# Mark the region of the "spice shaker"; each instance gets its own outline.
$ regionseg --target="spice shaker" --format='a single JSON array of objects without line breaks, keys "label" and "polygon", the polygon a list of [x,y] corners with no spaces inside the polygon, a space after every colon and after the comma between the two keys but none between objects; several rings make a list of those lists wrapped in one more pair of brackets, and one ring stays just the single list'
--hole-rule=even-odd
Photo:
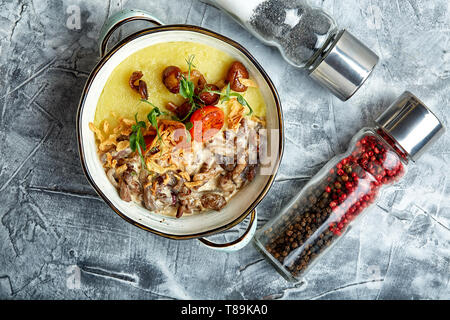
[{"label": "spice shaker", "polygon": [[281,212],[258,231],[255,236],[255,245],[286,279],[293,281],[298,280],[312,264],[345,234],[350,223],[354,220],[372,204],[383,187],[395,182],[403,176],[409,163],[415,161],[444,131],[444,127],[437,117],[417,98],[409,92],[405,92],[375,120],[375,127],[364,128],[354,136],[347,151],[333,158],[319,171]]},{"label": "spice shaker", "polygon": [[321,9],[311,7],[303,0],[205,0],[209,3],[227,12],[245,28],[266,44],[277,47],[285,59],[294,66],[308,70],[310,76],[315,80],[328,89],[339,98],[344,101],[348,99],[355,93],[368,77],[378,61],[378,56],[355,37],[347,30],[339,29],[333,19]]}]

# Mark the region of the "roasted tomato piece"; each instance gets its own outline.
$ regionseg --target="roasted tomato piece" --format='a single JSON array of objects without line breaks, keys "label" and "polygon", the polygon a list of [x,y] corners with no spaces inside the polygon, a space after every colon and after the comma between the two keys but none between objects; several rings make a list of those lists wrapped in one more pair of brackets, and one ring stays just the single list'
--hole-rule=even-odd
[{"label": "roasted tomato piece", "polygon": [[223,126],[224,122],[224,112],[220,108],[213,106],[206,106],[195,111],[191,116],[190,121],[193,125],[190,131],[191,136],[195,141],[199,142],[206,141],[210,139],[216,134],[220,131]]}]

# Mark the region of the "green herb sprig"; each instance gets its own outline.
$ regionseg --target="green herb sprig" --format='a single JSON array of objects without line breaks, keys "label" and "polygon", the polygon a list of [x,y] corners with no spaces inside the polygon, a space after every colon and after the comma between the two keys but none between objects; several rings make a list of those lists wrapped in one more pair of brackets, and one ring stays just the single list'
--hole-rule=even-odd
[{"label": "green herb sprig", "polygon": [[192,129],[193,125],[193,123],[191,122],[186,122],[185,125],[186,130],[188,130],[188,131]]},{"label": "green herb sprig", "polygon": [[180,87],[179,94],[183,97],[188,100],[191,106],[190,110],[184,118],[180,120],[182,122],[187,119],[194,110],[198,108],[194,98],[196,97],[195,92],[195,86],[193,82],[191,80],[191,73],[192,67],[196,67],[193,63],[193,61],[195,57],[195,55],[190,55],[188,59],[186,59],[186,63],[188,64],[188,75],[187,79],[184,75],[182,75],[182,79],[180,81]]},{"label": "green herb sprig", "polygon": [[182,79],[180,81],[180,87],[179,94],[185,98],[190,100],[194,98],[195,85],[194,84],[191,80],[191,73],[192,67],[196,67],[193,63],[194,57],[196,56],[192,55],[187,59],[186,58],[186,62],[188,65],[188,75],[187,79],[184,75],[182,75]]},{"label": "green herb sprig", "polygon": [[210,90],[207,86],[205,89],[206,92],[218,94],[220,95],[220,100],[223,101],[229,101],[232,97],[236,97],[237,101],[243,106],[247,106],[249,109],[249,113],[248,111],[247,116],[249,116],[253,114],[253,110],[249,104],[242,95],[236,92],[232,92],[230,87],[230,83],[228,83],[225,92]]},{"label": "green herb sprig", "polygon": [[190,132],[190,131],[193,127],[193,123],[189,121],[185,123],[185,128],[187,136],[187,142],[190,143],[191,143],[192,139]]},{"label": "green herb sprig", "polygon": [[[129,139],[130,143],[130,147],[133,152],[137,151],[140,157],[141,161],[142,167],[148,170],[145,161],[143,154],[146,149],[146,145],[144,137],[142,133],[142,129],[145,130],[146,128],[146,123],[143,121],[138,121],[136,112],[135,117],[136,124],[132,125],[132,132]],[[156,129],[158,139],[162,141],[159,130],[157,121],[157,117],[162,115],[166,115],[167,113],[161,110],[155,105],[149,101],[141,98],[140,102],[144,102],[151,105],[154,108],[148,113],[147,118],[152,126]]]},{"label": "green herb sprig", "polygon": [[161,138],[159,130],[157,121],[157,117],[163,115],[167,115],[167,113],[163,111],[162,111],[155,105],[147,100],[141,99],[141,101],[149,104],[154,108],[148,113],[147,118],[148,120],[151,124],[156,130],[159,141]]},{"label": "green herb sprig", "polygon": [[142,134],[142,129],[146,130],[146,123],[143,121],[138,121],[137,118],[137,114],[136,112],[135,117],[136,124],[132,125],[132,132],[130,135],[130,147],[133,152],[137,150],[141,160],[142,167],[146,169],[148,169],[147,168],[143,155],[143,151],[147,150],[146,149],[146,145],[145,140]]}]

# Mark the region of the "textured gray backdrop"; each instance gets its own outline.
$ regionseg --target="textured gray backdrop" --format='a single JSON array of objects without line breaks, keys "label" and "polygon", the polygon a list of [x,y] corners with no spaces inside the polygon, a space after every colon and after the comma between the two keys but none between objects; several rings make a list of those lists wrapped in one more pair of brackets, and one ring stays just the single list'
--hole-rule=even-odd
[{"label": "textured gray backdrop", "polygon": [[[124,222],[97,195],[87,182],[80,166],[75,134],[75,114],[81,91],[89,73],[97,61],[97,37],[104,19],[122,8],[140,8],[148,10],[165,22],[195,24],[217,31],[245,45],[271,76],[281,95],[286,127],[286,151],[275,184],[259,207],[259,226],[275,215],[279,210],[330,157],[343,151],[353,134],[366,125],[397,96],[407,89],[419,96],[448,125],[450,114],[450,5],[448,0],[405,0],[387,1],[365,0],[315,0],[311,2],[322,7],[378,53],[381,60],[370,80],[350,101],[343,103],[308,79],[307,75],[285,63],[276,50],[263,45],[228,17],[214,8],[194,0],[85,1],[1,0],[0,5],[0,84],[0,298],[7,299],[100,299],[184,299],[446,299],[450,298],[449,274],[450,264],[450,139],[448,133],[411,168],[403,181],[385,191],[372,211],[364,216],[342,241],[312,269],[304,282],[297,285],[285,282],[251,245],[237,253],[229,254],[212,251],[195,240],[174,241],[155,236]],[[232,239],[246,227],[242,225],[214,240]],[[136,23],[121,32],[122,36],[146,24]]]}]

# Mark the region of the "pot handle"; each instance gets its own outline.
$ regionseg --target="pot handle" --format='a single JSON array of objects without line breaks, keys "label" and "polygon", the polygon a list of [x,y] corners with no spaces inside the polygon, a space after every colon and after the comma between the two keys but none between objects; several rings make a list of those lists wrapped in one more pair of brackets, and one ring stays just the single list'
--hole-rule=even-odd
[{"label": "pot handle", "polygon": [[232,252],[237,251],[241,249],[247,245],[253,237],[255,233],[257,224],[257,212],[256,207],[252,212],[250,217],[250,221],[246,231],[237,239],[227,243],[215,243],[208,240],[204,238],[199,238],[198,240],[208,247],[216,250],[228,252]]},{"label": "pot handle", "polygon": [[124,9],[114,14],[107,19],[102,27],[100,32],[99,43],[99,50],[101,59],[106,53],[108,41],[115,30],[128,22],[138,20],[144,20],[159,26],[163,25],[163,22],[156,18],[148,12],[143,10],[131,9]]}]

